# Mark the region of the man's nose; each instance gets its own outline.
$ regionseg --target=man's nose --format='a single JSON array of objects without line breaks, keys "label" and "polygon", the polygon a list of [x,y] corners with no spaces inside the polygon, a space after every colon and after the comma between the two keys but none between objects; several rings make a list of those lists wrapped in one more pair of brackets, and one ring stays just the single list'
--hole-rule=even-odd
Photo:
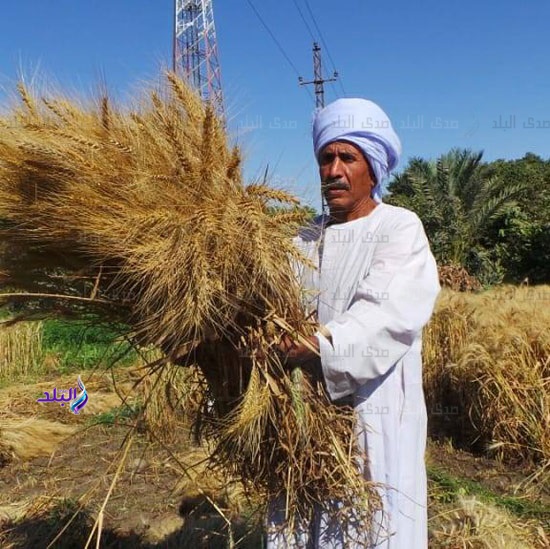
[{"label": "man's nose", "polygon": [[327,175],[330,180],[335,180],[340,179],[343,175],[343,164],[338,156],[335,156],[331,163],[330,163],[328,167],[328,171]]}]

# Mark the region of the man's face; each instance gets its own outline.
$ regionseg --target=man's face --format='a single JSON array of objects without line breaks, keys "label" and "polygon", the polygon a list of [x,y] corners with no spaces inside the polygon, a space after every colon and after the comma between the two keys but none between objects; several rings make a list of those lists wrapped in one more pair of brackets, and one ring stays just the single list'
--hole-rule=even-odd
[{"label": "man's face", "polygon": [[344,215],[349,220],[369,212],[372,207],[373,200],[371,196],[372,189],[375,184],[369,164],[358,147],[350,143],[337,141],[329,144],[323,148],[319,156],[319,169],[322,185],[323,193],[332,214]]}]

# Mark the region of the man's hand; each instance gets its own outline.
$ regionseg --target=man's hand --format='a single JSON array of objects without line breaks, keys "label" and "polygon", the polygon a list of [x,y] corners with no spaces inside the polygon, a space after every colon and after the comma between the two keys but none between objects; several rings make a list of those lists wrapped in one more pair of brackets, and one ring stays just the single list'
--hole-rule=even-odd
[{"label": "man's hand", "polygon": [[319,357],[319,346],[317,338],[314,336],[310,336],[307,340],[309,344],[301,343],[293,339],[289,335],[284,335],[278,347],[279,351],[290,365],[300,365],[304,363],[315,359]]}]

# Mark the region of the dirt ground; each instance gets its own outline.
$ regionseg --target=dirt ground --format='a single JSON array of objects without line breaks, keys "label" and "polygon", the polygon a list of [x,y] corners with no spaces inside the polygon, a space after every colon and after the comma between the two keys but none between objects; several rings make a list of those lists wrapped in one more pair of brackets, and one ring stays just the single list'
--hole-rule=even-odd
[{"label": "dirt ground", "polygon": [[[131,394],[132,375],[123,376],[114,392],[113,382],[106,373],[88,381],[89,403],[78,417],[55,403],[37,403],[36,399],[54,382],[58,388],[75,382],[69,375],[34,385],[14,385],[0,390],[0,439],[3,445],[3,465],[0,469],[0,548],[84,547],[96,520],[100,516],[101,548],[211,547],[262,547],[261,506],[248,500],[237,486],[229,486],[204,467],[205,449],[196,446],[184,426],[174,423],[175,442],[156,441],[142,428],[131,430],[132,418],[115,412],[125,394]],[[453,449],[449,444],[430,442],[427,460],[430,479],[430,517],[431,547],[548,547],[550,520],[550,492],[538,483],[524,484],[531,471],[507,467],[492,460]],[[501,541],[483,543],[478,538],[492,539],[483,529],[489,525],[486,515],[491,516]],[[504,503],[505,516],[488,510],[488,494],[491,502]],[[502,533],[509,521],[510,535]],[[97,531],[90,546],[96,547]]]},{"label": "dirt ground", "polygon": [[[175,442],[160,441],[130,414],[124,413],[123,399],[130,408],[136,395],[131,383],[136,377],[124,372],[117,375],[116,391],[109,374],[99,374],[85,381],[90,400],[78,417],[57,403],[37,403],[36,399],[53,387],[68,387],[75,384],[74,376],[55,377],[34,385],[13,385],[0,391],[0,548],[15,548],[58,547],[83,547],[105,500],[101,528],[101,547],[226,547],[229,541],[252,547],[261,546],[261,532],[257,529],[258,519],[247,507],[256,508],[257,504],[249,502],[238,487],[229,485],[205,467],[206,449],[197,445],[184,425],[175,421],[173,425]],[[56,540],[56,536],[72,518],[67,530]],[[106,497],[113,483],[112,492]]]},{"label": "dirt ground", "polygon": [[[112,483],[121,449],[128,440],[128,427],[115,425],[110,427],[96,426],[77,433],[64,442],[50,457],[38,457],[28,462],[8,464],[0,473],[0,513],[4,514],[4,543],[10,542],[15,547],[45,547],[79,506],[84,505],[75,527],[84,534],[92,522]],[[148,442],[144,436],[138,435],[133,441],[122,470],[105,508],[102,538],[104,547],[151,547],[162,541],[162,546],[178,546],[176,536],[184,526],[185,518],[193,511],[192,520],[200,530],[199,515],[211,522],[215,511],[182,473],[183,466],[203,459],[202,451],[189,443],[185,449],[165,446]],[[67,536],[74,538],[74,523],[67,531]],[[59,547],[69,547],[67,539],[59,540]],[[224,500],[217,493],[214,501]],[[189,473],[195,478],[192,468]]]}]

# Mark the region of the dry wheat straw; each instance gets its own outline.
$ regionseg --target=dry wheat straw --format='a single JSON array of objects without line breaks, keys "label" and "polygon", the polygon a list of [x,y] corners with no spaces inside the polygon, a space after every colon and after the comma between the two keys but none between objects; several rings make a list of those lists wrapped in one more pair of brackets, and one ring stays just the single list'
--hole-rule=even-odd
[{"label": "dry wheat straw", "polygon": [[[333,407],[321,387],[304,377],[297,400],[296,385],[283,370],[273,349],[284,332],[304,338],[315,330],[301,309],[301,293],[291,267],[302,259],[291,242],[304,214],[293,211],[297,200],[265,185],[245,186],[241,179],[239,150],[228,146],[222,123],[174,74],[168,73],[162,87],[144,92],[140,102],[127,109],[119,109],[102,96],[95,104],[85,105],[59,97],[40,101],[20,85],[22,108],[15,109],[0,129],[0,229],[3,245],[0,255],[0,267],[5,283],[34,295],[4,296],[5,301],[24,303],[28,314],[83,314],[131,326],[130,337],[139,345],[160,347],[170,360],[184,366],[198,365],[205,380],[204,401],[196,420],[216,443],[212,461],[253,489],[274,498],[286,492],[290,516],[308,517],[316,503],[329,507],[329,501],[340,500],[342,519],[367,521],[378,503],[375,489],[363,480],[356,466],[359,451],[353,447],[353,416],[350,411]],[[283,209],[273,215],[274,202]]]},{"label": "dry wheat straw", "polygon": [[42,351],[42,323],[20,323],[12,326],[0,325],[0,380],[13,380],[26,375],[37,372],[41,365],[43,360]]},{"label": "dry wheat straw", "polygon": [[478,294],[465,294],[445,291],[439,299],[434,316],[425,331],[424,344],[425,377],[427,400],[432,422],[440,419],[450,425],[452,435],[459,441],[480,444],[506,461],[514,463],[529,462],[545,469],[547,478],[550,470],[550,290],[548,286],[519,288],[507,286]]}]

